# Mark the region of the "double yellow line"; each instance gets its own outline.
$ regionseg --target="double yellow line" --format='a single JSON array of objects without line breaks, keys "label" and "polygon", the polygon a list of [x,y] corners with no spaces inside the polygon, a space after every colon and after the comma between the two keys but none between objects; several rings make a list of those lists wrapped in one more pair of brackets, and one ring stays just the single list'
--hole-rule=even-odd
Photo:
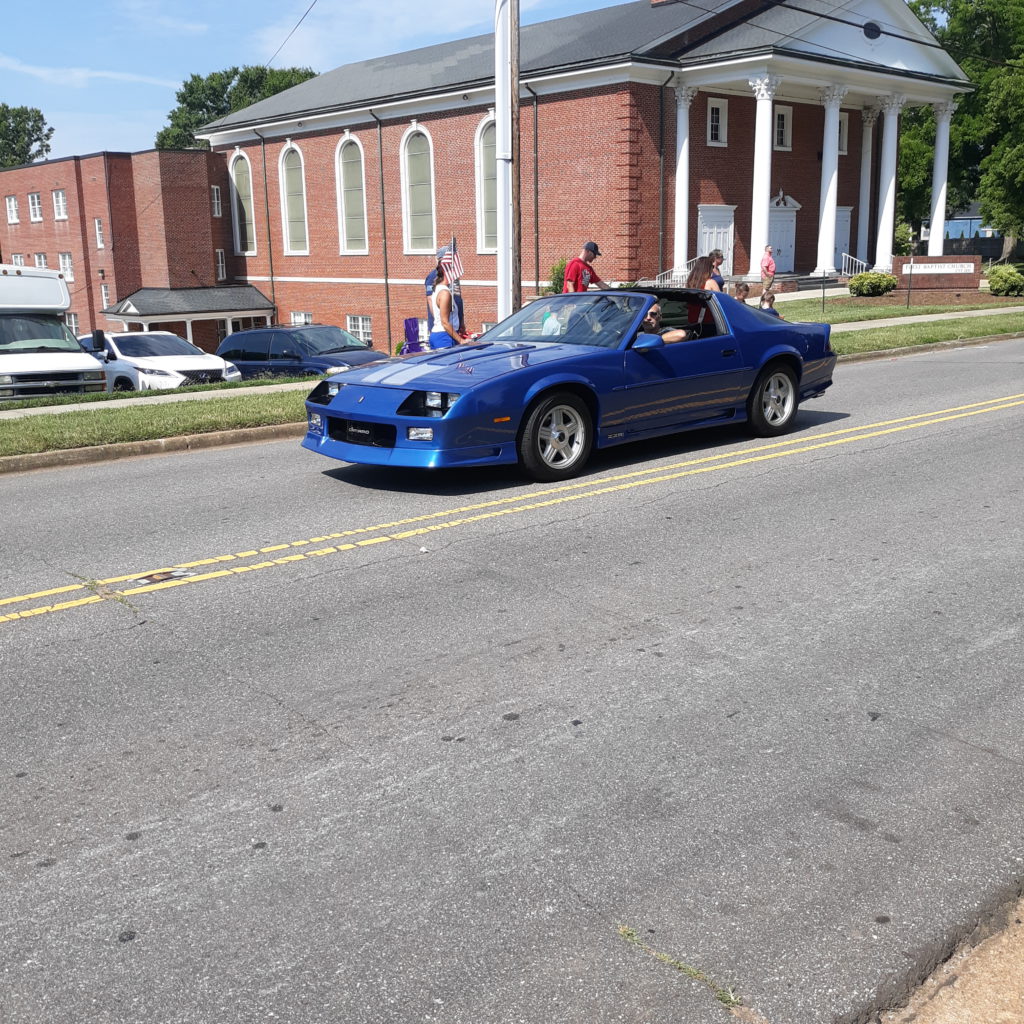
[{"label": "double yellow line", "polygon": [[[513,515],[570,502],[814,451],[1024,406],[1024,393],[981,402],[803,437],[796,437],[744,449],[741,454],[727,452],[679,462],[672,465],[614,475],[597,481],[585,480],[532,492],[525,502],[521,496],[494,499],[465,506],[331,534],[177,564],[167,568],[85,582],[0,599],[0,624],[99,603],[105,600],[124,600],[142,594],[243,574],[384,543],[410,539],[503,516]],[[71,594],[82,595],[71,599],[15,610],[15,607]]]}]

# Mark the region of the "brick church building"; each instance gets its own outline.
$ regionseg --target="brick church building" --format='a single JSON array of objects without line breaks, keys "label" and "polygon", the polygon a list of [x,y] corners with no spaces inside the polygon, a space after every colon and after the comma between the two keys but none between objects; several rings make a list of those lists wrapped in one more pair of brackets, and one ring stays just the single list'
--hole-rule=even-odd
[{"label": "brick church building", "polygon": [[[892,264],[899,112],[909,105],[934,107],[937,126],[931,225],[944,223],[949,127],[956,97],[970,88],[963,73],[901,0],[708,0],[702,5],[664,0],[637,1],[522,28],[520,70],[521,265],[524,297],[546,285],[553,264],[593,238],[602,248],[597,270],[606,282],[632,282],[683,269],[692,258],[717,248],[725,252],[725,273],[756,279],[763,247],[772,243],[779,272],[833,274],[845,256],[885,270]],[[133,154],[130,161],[192,160],[189,175],[161,171],[160,199],[134,203],[136,211],[162,205],[162,229],[139,244],[142,274],[118,270],[118,287],[106,303],[92,280],[89,301],[110,320],[152,326],[163,311],[198,320],[200,300],[232,308],[208,311],[217,336],[262,317],[338,324],[384,348],[401,340],[405,319],[425,316],[423,281],[441,247],[455,235],[466,274],[462,283],[469,327],[476,328],[496,318],[497,232],[493,38],[490,34],[342,66],[206,126],[212,153]],[[8,176],[56,166],[56,161],[0,173],[0,192],[13,194]],[[95,216],[91,209],[79,233],[87,249]],[[164,289],[165,308],[152,304],[149,288]],[[230,298],[202,298],[206,284]],[[48,183],[33,179],[35,191],[49,198]],[[180,246],[186,260],[169,257]],[[931,231],[940,247],[944,230]]]}]

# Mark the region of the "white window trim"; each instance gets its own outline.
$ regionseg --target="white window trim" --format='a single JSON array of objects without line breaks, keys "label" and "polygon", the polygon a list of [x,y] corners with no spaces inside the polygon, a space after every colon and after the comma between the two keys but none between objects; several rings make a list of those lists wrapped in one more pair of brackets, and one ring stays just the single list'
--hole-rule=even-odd
[{"label": "white window trim", "polygon": [[[346,317],[346,330],[361,340],[365,340],[368,344],[372,344],[372,318],[367,315],[358,315],[348,314]],[[362,325],[362,321],[366,321],[366,328],[364,332]],[[357,324],[352,322],[357,320]]]},{"label": "white window trim", "polygon": [[496,118],[492,109],[486,117],[481,120],[477,127],[474,139],[476,204],[477,252],[481,254],[493,254],[497,252],[497,246],[489,247],[485,245],[486,232],[484,202],[484,194],[483,157],[482,144],[483,134],[489,125],[496,124]]},{"label": "white window trim", "polygon": [[109,284],[103,283],[100,287],[102,308],[108,308],[110,305],[110,297]]},{"label": "white window trim", "polygon": [[[287,256],[306,256],[310,255],[309,240],[309,228],[304,157],[299,147],[289,140],[280,152],[278,163],[279,191],[281,207],[281,219],[283,254]],[[303,216],[305,226],[306,244],[305,248],[296,248],[292,246],[288,225],[286,188],[284,168],[284,161],[288,153],[293,151],[299,156],[300,172],[302,182]]]},{"label": "white window trim", "polygon": [[[51,191],[54,211],[54,220],[68,220],[68,208],[66,190],[62,189],[55,189]],[[63,213],[58,212],[58,195],[62,196]]]},{"label": "white window trim", "polygon": [[[41,193],[37,192],[28,194],[29,208],[29,216],[30,222],[37,223],[43,221],[41,195]],[[36,203],[31,202],[34,196]]]},{"label": "white window trim", "polygon": [[11,256],[13,266],[25,266],[24,254],[16,253]]},{"label": "white window trim", "polygon": [[64,316],[66,324],[72,334],[77,334],[79,330],[79,322],[78,313],[67,311]]},{"label": "white window trim", "polygon": [[[722,98],[709,96],[707,100],[706,139],[708,147],[724,148],[728,146],[728,100]],[[717,141],[711,141],[711,114],[712,108],[717,106],[721,109],[720,126],[720,132],[721,138]]]},{"label": "white window trim", "polygon": [[[240,150],[236,150],[229,159],[229,183],[234,251],[235,255],[246,256],[257,256],[258,249],[255,210],[255,194],[251,163],[247,155]],[[242,251],[240,247],[240,226],[237,221],[239,206],[237,188],[235,184],[234,171],[236,164],[241,159],[248,166],[250,186],[250,197],[253,204],[253,250]]]},{"label": "white window trim", "polygon": [[96,250],[105,249],[105,243],[101,218],[94,218],[94,227],[96,242]]},{"label": "white window trim", "polygon": [[[347,131],[341,138],[336,147],[334,159],[339,238],[339,255],[369,255],[369,239],[367,209],[367,197],[365,163],[365,152],[359,139]],[[348,246],[345,232],[343,199],[344,191],[340,159],[342,148],[349,143],[353,143],[358,147],[363,183],[363,233],[367,244],[361,248],[353,248]]]},{"label": "white window trim", "polygon": [[839,116],[839,126],[838,155],[848,155],[849,143],[849,112],[840,111]]},{"label": "white window trim", "polygon": [[211,185],[211,213],[214,218],[222,218],[222,200],[221,189],[219,185]]},{"label": "white window trim", "polygon": [[73,254],[69,252],[59,252],[58,259],[59,270],[68,282],[74,282]]},{"label": "white window trim", "polygon": [[215,277],[217,281],[223,281],[227,279],[226,266],[226,255],[225,250],[218,247],[215,251]]},{"label": "white window trim", "polygon": [[8,224],[16,224],[20,223],[19,207],[18,200],[16,195],[6,195],[7,221]]},{"label": "white window trim", "polygon": [[313,319],[312,312],[304,311],[294,311],[290,313],[290,326],[301,326],[313,324]]},{"label": "white window trim", "polygon": [[[792,151],[793,107],[788,105],[775,104],[773,108],[772,139],[774,151]],[[784,142],[780,145],[777,140],[777,119],[780,114],[785,116]]]},{"label": "white window trim", "polygon": [[37,253],[34,254],[34,264],[37,268],[46,269],[48,266],[48,258],[46,253]]},{"label": "white window trim", "polygon": [[[437,229],[436,202],[433,141],[430,133],[425,127],[414,120],[402,137],[399,149],[400,157],[400,177],[403,223],[403,250],[406,255],[423,255],[436,256],[437,248],[436,233]],[[410,241],[411,234],[406,163],[407,142],[414,133],[421,133],[427,138],[430,163],[431,204],[433,216],[433,234],[432,243],[429,248],[412,249]]]}]

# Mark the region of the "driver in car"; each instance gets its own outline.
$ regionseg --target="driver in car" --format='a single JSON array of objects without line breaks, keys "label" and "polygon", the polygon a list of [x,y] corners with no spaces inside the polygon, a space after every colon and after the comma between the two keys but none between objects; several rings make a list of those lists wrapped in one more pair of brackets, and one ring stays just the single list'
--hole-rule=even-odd
[{"label": "driver in car", "polygon": [[687,340],[691,336],[688,330],[680,328],[667,328],[662,326],[662,313],[660,305],[655,303],[648,311],[641,325],[640,332],[660,335],[663,341],[667,344]]}]

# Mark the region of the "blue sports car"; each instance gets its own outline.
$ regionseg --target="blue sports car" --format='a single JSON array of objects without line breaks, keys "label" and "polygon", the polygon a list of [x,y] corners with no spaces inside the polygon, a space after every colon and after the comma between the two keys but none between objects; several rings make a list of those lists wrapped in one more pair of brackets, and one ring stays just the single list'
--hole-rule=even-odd
[{"label": "blue sports car", "polygon": [[593,449],[710,425],[746,421],[756,435],[773,436],[792,428],[801,400],[819,396],[831,385],[836,356],[830,346],[828,325],[786,322],[717,292],[659,289],[571,293],[535,300],[471,343],[355,368],[321,381],[307,398],[308,430],[302,444],[310,450],[350,463],[429,468],[518,463],[531,478],[548,481],[570,478],[582,471]]}]

